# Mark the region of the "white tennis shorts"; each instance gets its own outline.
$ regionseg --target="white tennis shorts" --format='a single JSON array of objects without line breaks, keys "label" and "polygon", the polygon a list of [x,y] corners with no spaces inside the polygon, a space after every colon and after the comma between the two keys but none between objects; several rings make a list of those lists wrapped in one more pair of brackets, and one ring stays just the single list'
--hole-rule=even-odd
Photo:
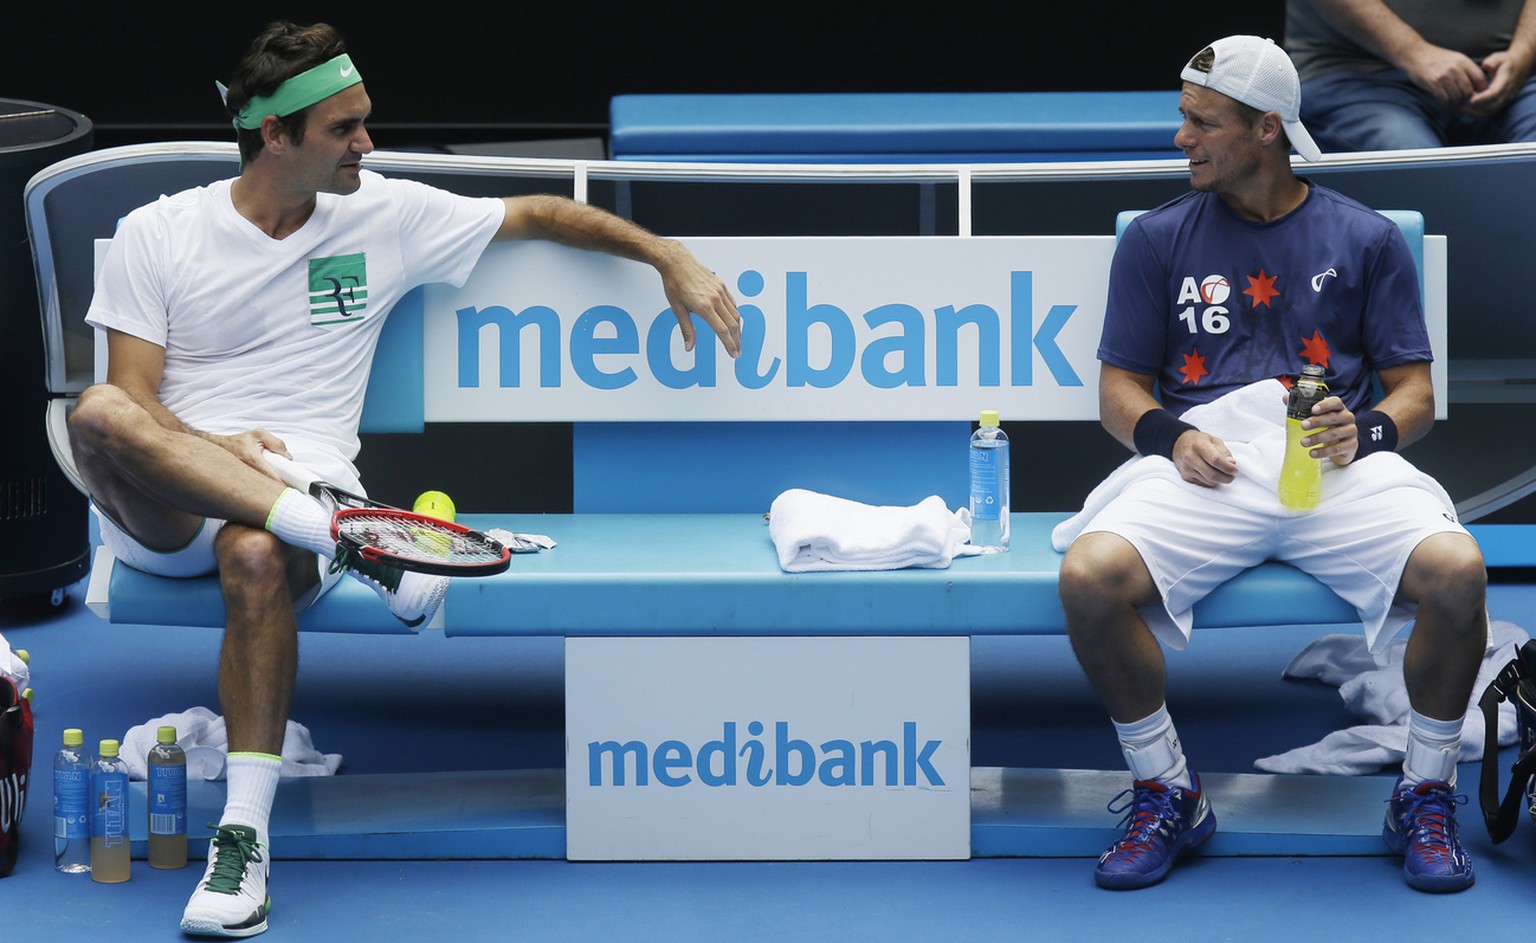
[{"label": "white tennis shorts", "polygon": [[1370,651],[1378,654],[1414,616],[1414,608],[1393,603],[1408,557],[1423,539],[1439,533],[1468,533],[1438,497],[1415,486],[1393,488],[1349,502],[1346,514],[1334,510],[1298,515],[1282,511],[1270,516],[1217,501],[1202,488],[1161,478],[1148,478],[1131,484],[1088,522],[1083,532],[1112,532],[1128,540],[1138,551],[1163,597],[1163,606],[1148,607],[1141,613],[1156,636],[1175,650],[1188,645],[1194,605],[1222,583],[1246,569],[1270,559],[1286,562],[1312,575],[1358,610]]},{"label": "white tennis shorts", "polygon": [[[138,570],[155,575],[177,578],[189,578],[210,575],[217,572],[217,561],[214,549],[215,538],[226,522],[219,519],[206,518],[196,535],[182,547],[171,551],[159,551],[146,547],[92,503],[91,510],[97,521],[102,544],[119,560]],[[330,572],[329,561],[318,559],[320,581],[317,587],[296,602],[296,610],[304,610],[333,586],[342,574]]]},{"label": "white tennis shorts", "polygon": [[218,568],[213,546],[217,535],[226,522],[218,519],[205,519],[197,534],[183,546],[171,551],[160,551],[145,547],[92,502],[91,509],[97,521],[102,542],[117,558],[135,569],[155,575],[179,578],[198,577],[214,573]]}]

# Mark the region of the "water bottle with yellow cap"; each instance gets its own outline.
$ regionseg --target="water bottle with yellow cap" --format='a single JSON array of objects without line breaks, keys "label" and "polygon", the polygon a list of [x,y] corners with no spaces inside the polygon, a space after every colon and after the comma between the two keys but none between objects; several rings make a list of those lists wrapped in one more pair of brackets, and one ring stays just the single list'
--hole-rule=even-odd
[{"label": "water bottle with yellow cap", "polygon": [[969,458],[970,484],[969,508],[972,520],[971,544],[989,553],[1005,552],[1009,547],[1010,533],[1010,465],[1008,436],[1001,430],[998,411],[986,410],[981,413],[979,426],[971,436]]}]

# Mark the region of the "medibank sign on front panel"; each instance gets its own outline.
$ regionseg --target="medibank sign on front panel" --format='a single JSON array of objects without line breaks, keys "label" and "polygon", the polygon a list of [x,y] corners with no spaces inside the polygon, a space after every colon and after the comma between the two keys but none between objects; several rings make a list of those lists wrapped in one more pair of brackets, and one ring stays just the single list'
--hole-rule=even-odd
[{"label": "medibank sign on front panel", "polygon": [[801,638],[572,638],[566,643],[567,857],[572,860],[966,859],[970,853],[969,638]]},{"label": "medibank sign on front panel", "polygon": [[426,293],[426,417],[428,421],[609,421],[667,416],[681,420],[880,420],[973,419],[979,402],[999,405],[1009,418],[1094,419],[1097,415],[1097,346],[1114,239],[1107,237],[858,238],[782,239],[703,238],[684,241],[731,289],[743,318],[742,356],[728,358],[703,321],[694,319],[700,342],[688,353],[655,271],[641,264],[542,243],[493,246],[462,290],[433,285]]}]

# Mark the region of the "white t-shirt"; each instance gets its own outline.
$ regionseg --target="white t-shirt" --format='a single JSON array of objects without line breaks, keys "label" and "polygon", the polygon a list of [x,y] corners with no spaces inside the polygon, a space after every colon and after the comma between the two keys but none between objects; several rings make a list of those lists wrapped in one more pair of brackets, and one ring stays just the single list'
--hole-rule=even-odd
[{"label": "white t-shirt", "polygon": [[300,230],[279,241],[270,238],[234,209],[230,179],[162,198],[127,215],[114,239],[97,280],[87,323],[133,335],[166,349],[159,401],[189,427],[213,434],[233,434],[261,427],[279,436],[302,464],[339,485],[356,484],[357,433],[369,369],[383,321],[398,299],[417,286],[434,281],[462,285],[505,216],[500,199],[463,197],[422,184],[363,171],[359,190],[349,195],[318,194],[315,212]]}]

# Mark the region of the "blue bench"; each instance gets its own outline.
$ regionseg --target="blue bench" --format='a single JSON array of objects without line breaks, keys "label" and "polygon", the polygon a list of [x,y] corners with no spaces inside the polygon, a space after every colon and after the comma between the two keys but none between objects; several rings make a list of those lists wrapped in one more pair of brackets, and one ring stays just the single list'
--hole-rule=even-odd
[{"label": "blue bench", "polygon": [[[781,570],[760,507],[743,498],[802,486],[875,504],[912,504],[959,478],[970,425],[964,422],[576,423],[573,447],[576,514],[465,515],[473,526],[550,534],[560,543],[555,551],[515,557],[511,570],[494,578],[454,581],[438,618],[445,634],[474,636],[783,635],[1052,635],[1066,632],[1056,587],[1062,555],[1051,549],[1050,531],[1068,512],[1013,514],[1013,549],[1007,554],[957,559],[948,569],[788,575]],[[1354,610],[1311,577],[1283,564],[1269,562],[1230,581],[1195,608],[1197,628],[1356,622]],[[216,577],[180,580],[151,576],[114,563],[101,551],[87,602],[115,623],[223,626],[224,608]],[[418,289],[396,308],[383,333],[362,419],[364,431],[410,433],[425,427],[421,293]],[[401,630],[366,587],[348,579],[299,617],[302,630],[375,633]],[[1392,212],[1422,266],[1423,219],[1417,212]],[[1126,211],[1116,220],[1118,233],[1138,211]],[[689,513],[702,505],[725,513]]]},{"label": "blue bench", "polygon": [[[447,635],[610,636],[672,634],[837,635],[1058,635],[1066,631],[1055,588],[1062,556],[1050,547],[1050,531],[1068,512],[1014,513],[1011,552],[956,560],[949,569],[788,575],[781,570],[760,508],[732,495],[808,487],[879,504],[912,504],[962,473],[969,424],[961,422],[869,423],[657,423],[578,423],[575,434],[576,514],[465,514],[473,526],[550,534],[560,543],[554,551],[515,557],[510,571],[492,578],[453,582],[439,622]],[[1281,563],[1268,563],[1238,576],[1195,608],[1198,628],[1355,622],[1355,611],[1311,577]],[[224,626],[224,608],[216,577],[169,579],[135,571],[99,551],[88,602],[113,623]],[[377,357],[394,360],[387,382],[370,387],[362,426],[369,432],[421,430],[420,309],[407,300],[392,314]],[[347,579],[299,617],[303,630],[372,633],[403,631],[366,587]],[[688,513],[689,504],[730,507],[729,513]],[[690,481],[687,489],[664,489],[660,483]],[[757,487],[740,487],[745,475]]]},{"label": "blue bench", "polygon": [[790,163],[981,163],[1178,158],[1172,139],[1180,123],[1177,91],[1124,91],[1112,92],[923,93],[897,94],[640,94],[615,96],[610,102],[610,151],[615,160]]},{"label": "blue bench", "polygon": [[[511,570],[494,578],[454,581],[443,606],[442,628],[449,636],[857,635],[1058,635],[1066,633],[1056,588],[1061,556],[1050,549],[1049,532],[1065,513],[1014,513],[1013,549],[1007,554],[960,559],[947,569],[856,573],[787,574],[781,571],[761,512],[725,514],[682,514],[462,515],[468,525],[550,534],[560,542],[555,551],[515,557]],[[1312,578],[1282,564],[1270,563],[1246,572],[1217,590],[1194,610],[1200,628],[1355,622],[1354,610]],[[171,581],[119,565],[109,567],[110,620],[123,623],[223,627],[223,605],[216,578]],[[402,631],[368,588],[346,580],[299,618],[304,630],[372,633]]]}]

